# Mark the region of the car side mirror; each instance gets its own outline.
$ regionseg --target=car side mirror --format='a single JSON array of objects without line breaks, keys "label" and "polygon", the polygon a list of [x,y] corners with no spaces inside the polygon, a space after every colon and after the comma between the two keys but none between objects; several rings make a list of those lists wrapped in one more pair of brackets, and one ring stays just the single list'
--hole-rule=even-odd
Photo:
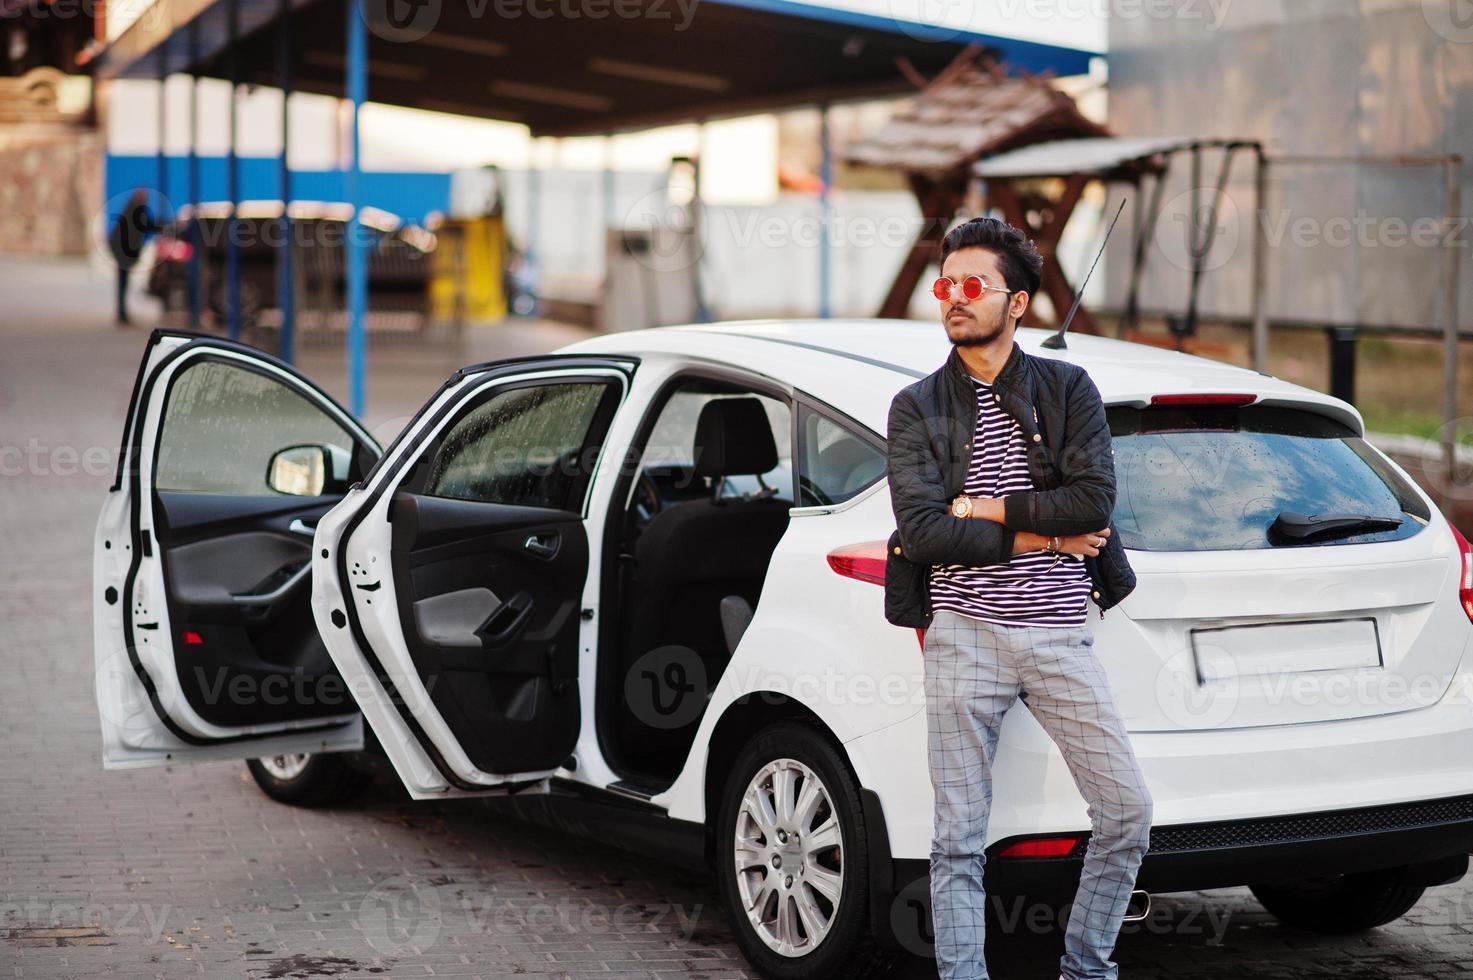
[{"label": "car side mirror", "polygon": [[269,488],[278,493],[297,496],[319,496],[325,493],[340,492],[346,489],[346,472],[350,454],[334,446],[322,444],[301,444],[283,448],[272,455],[268,464],[266,482]]}]

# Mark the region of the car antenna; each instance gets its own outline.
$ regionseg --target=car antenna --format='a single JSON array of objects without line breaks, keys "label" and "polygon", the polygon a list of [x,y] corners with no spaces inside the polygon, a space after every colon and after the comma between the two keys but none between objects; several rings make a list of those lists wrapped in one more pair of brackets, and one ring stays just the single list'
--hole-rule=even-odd
[{"label": "car antenna", "polygon": [[1065,334],[1081,303],[1083,292],[1102,255],[1111,233],[1128,199],[1122,199],[1120,207],[1107,230],[1098,252],[1084,280],[1077,290],[1071,307],[1056,333],[1040,342],[1041,347],[1049,349],[1067,349]]}]

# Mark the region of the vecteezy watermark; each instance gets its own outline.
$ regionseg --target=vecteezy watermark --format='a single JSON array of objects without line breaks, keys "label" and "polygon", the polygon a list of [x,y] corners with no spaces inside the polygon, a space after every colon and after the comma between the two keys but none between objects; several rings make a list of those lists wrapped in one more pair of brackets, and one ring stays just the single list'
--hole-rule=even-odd
[{"label": "vecteezy watermark", "polygon": [[53,20],[59,21],[80,20],[99,23],[105,12],[108,24],[128,25],[139,24],[153,31],[168,26],[164,21],[170,14],[163,9],[166,5],[149,0],[23,0],[19,3],[7,4],[0,8],[0,25],[9,20],[23,20],[27,22]]},{"label": "vecteezy watermark", "polygon": [[1197,262],[1205,272],[1223,267],[1248,247],[1257,231],[1269,249],[1418,249],[1469,248],[1471,217],[1465,216],[1374,214],[1364,209],[1338,214],[1309,214],[1291,207],[1255,209],[1239,204],[1237,192],[1227,188],[1220,196],[1212,185],[1183,190],[1164,203],[1154,229],[1153,242],[1156,252],[1175,269],[1190,270]]},{"label": "vecteezy watermark", "polygon": [[650,650],[632,664],[625,677],[624,700],[633,717],[646,726],[664,730],[681,728],[699,719],[706,708],[707,674],[703,659],[692,648],[671,644]]},{"label": "vecteezy watermark", "polygon": [[481,870],[440,869],[435,875],[400,874],[376,884],[360,901],[352,922],[372,948],[387,956],[427,952],[445,934],[498,937],[536,935],[549,939],[557,937],[587,941],[598,936],[655,933],[686,943],[693,936],[705,906],[699,903],[635,902],[605,903],[590,899],[543,901],[494,887],[480,887]]},{"label": "vecteezy watermark", "polygon": [[[1206,936],[1205,945],[1222,946],[1233,910],[1220,906],[1181,905],[1153,902],[1145,917],[1121,922],[1120,934],[1145,932],[1156,935],[1183,937]],[[1072,901],[1053,903],[1018,895],[987,894],[985,902],[986,928],[1008,935],[1048,935],[1064,931],[1073,912]],[[935,958],[935,925],[929,877],[924,876],[913,880],[900,890],[891,903],[889,922],[894,937],[906,951],[923,958]]]},{"label": "vecteezy watermark", "polygon": [[1440,36],[1455,43],[1473,43],[1473,0],[1422,0],[1422,9],[1424,18],[1433,31]]},{"label": "vecteezy watermark", "polygon": [[986,30],[991,25],[1028,20],[1044,23],[1085,22],[1101,23],[1108,20],[1171,19],[1202,23],[1208,32],[1221,29],[1234,0],[889,0],[888,8],[891,19],[900,31],[915,39],[928,42],[952,42],[967,33]]},{"label": "vecteezy watermark", "polygon": [[168,931],[168,920],[175,910],[169,905],[156,906],[148,903],[62,902],[37,898],[10,898],[0,899],[0,927],[9,933],[11,941],[19,945],[43,945],[47,946],[90,945],[109,937],[133,936],[156,942]]},{"label": "vecteezy watermark", "polygon": [[75,476],[110,477],[115,471],[116,447],[98,446],[48,445],[31,436],[24,445],[0,445],[0,477],[71,477]]},{"label": "vecteezy watermark", "polygon": [[[448,5],[464,6],[464,15],[473,21],[526,19],[571,21],[644,20],[668,24],[674,32],[683,32],[690,28],[700,0],[359,0],[359,11],[374,36],[396,43],[412,43],[426,38],[439,26]],[[448,35],[435,41],[437,46],[471,55],[496,57],[506,53],[507,45],[491,38]],[[456,10],[456,23],[460,22],[461,14]]]},{"label": "vecteezy watermark", "polygon": [[413,875],[404,875],[391,878],[377,884],[364,896],[357,909],[353,924],[372,948],[387,956],[396,956],[408,952],[423,953],[438,940],[443,924],[443,911],[439,889],[432,881]]}]

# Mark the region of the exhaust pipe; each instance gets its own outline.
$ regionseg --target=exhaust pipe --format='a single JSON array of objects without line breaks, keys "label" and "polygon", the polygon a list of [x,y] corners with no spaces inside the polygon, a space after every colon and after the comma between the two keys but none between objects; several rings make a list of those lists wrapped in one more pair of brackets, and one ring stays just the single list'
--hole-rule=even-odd
[{"label": "exhaust pipe", "polygon": [[[1122,922],[1128,922],[1141,921],[1149,916],[1151,908],[1151,896],[1149,892],[1139,889],[1134,889],[1131,894]],[[1138,903],[1137,896],[1144,902],[1144,908],[1137,914],[1131,914],[1131,906]]]}]

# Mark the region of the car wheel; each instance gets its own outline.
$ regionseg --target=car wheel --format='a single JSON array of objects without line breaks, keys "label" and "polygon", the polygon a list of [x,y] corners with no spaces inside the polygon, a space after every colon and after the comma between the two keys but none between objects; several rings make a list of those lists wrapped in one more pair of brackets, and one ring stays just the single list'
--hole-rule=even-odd
[{"label": "car wheel", "polygon": [[340,754],[307,754],[303,753],[272,756],[248,760],[247,766],[257,785],[271,798],[283,803],[306,807],[331,805],[345,802],[357,794],[366,781],[366,777],[346,763]]},{"label": "car wheel", "polygon": [[1396,869],[1316,878],[1288,884],[1255,884],[1248,886],[1262,906],[1284,924],[1309,931],[1324,933],[1353,933],[1384,925],[1401,917],[1415,905],[1425,890],[1424,886],[1403,884]]},{"label": "car wheel", "polygon": [[718,877],[731,922],[742,952],[763,976],[780,980],[882,976],[896,958],[875,948],[869,931],[868,861],[864,820],[856,781],[836,746],[811,725],[785,722],[762,730],[740,752],[723,792],[718,813]]}]

